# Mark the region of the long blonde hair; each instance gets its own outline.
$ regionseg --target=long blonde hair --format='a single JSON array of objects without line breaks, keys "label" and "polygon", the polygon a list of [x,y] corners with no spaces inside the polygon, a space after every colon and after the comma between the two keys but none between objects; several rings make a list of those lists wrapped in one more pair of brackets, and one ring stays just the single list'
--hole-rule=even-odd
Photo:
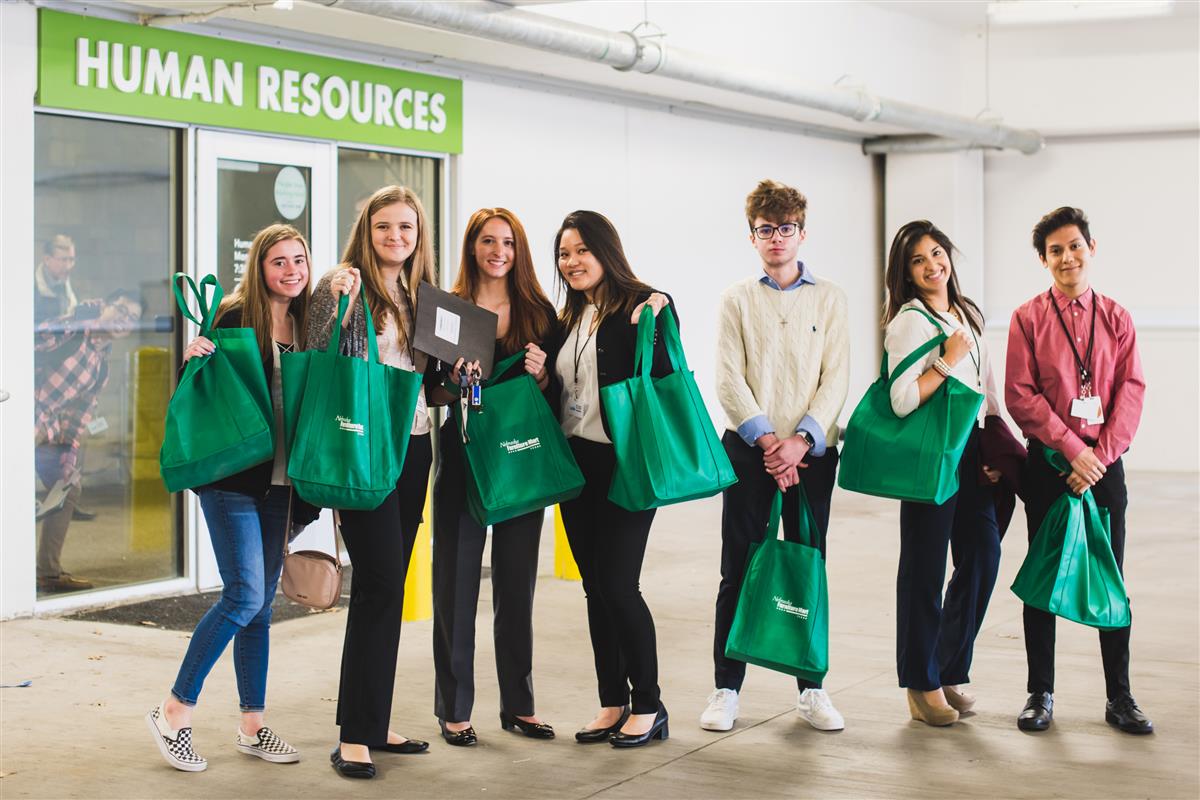
[{"label": "long blonde hair", "polygon": [[367,299],[371,308],[376,335],[381,333],[387,316],[392,314],[399,332],[399,343],[402,348],[408,348],[409,334],[401,323],[402,318],[399,307],[384,287],[383,280],[372,242],[371,218],[382,209],[397,203],[404,203],[415,211],[418,222],[417,246],[401,268],[407,285],[407,302],[411,313],[415,313],[419,284],[435,274],[435,259],[431,232],[426,213],[418,196],[406,187],[391,185],[378,189],[362,207],[342,257],[341,268],[353,267],[359,269]]},{"label": "long blonde hair", "polygon": [[254,329],[260,352],[264,361],[270,358],[273,340],[270,295],[266,286],[263,264],[270,249],[281,241],[296,240],[301,244],[304,250],[310,278],[301,294],[291,300],[287,313],[292,316],[299,331],[304,331],[311,290],[311,258],[309,245],[301,232],[291,225],[279,223],[267,226],[256,234],[249,249],[246,264],[246,270],[234,291],[222,300],[213,324],[232,309],[241,308],[241,325]]}]

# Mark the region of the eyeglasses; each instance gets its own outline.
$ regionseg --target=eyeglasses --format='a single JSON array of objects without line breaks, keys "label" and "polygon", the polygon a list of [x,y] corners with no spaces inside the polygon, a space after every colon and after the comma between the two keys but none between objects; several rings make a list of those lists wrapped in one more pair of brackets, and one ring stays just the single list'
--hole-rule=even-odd
[{"label": "eyeglasses", "polygon": [[788,238],[797,234],[801,227],[799,223],[793,222],[786,222],[777,226],[768,224],[750,228],[759,239],[766,240],[771,239],[777,230],[781,237]]}]

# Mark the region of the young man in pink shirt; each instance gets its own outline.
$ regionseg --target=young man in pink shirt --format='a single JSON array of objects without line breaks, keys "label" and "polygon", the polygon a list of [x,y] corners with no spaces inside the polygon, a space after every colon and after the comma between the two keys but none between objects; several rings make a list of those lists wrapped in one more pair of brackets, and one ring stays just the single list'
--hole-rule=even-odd
[{"label": "young man in pink shirt", "polygon": [[[1009,330],[1005,393],[1006,407],[1029,441],[1029,456],[1024,477],[1029,538],[1033,540],[1051,504],[1067,490],[1080,494],[1090,488],[1098,505],[1110,512],[1111,544],[1118,566],[1123,564],[1128,499],[1122,456],[1132,442],[1142,414],[1145,386],[1132,318],[1124,308],[1090,288],[1089,269],[1097,248],[1083,210],[1063,206],[1045,215],[1033,229],[1033,244],[1054,284],[1015,310]],[[1027,605],[1023,609],[1030,696],[1016,723],[1022,731],[1045,731],[1053,720],[1055,616]],[[1154,727],[1132,698],[1128,674],[1130,627],[1099,632],[1107,694],[1106,721],[1126,733],[1150,734]],[[1043,449],[1058,450],[1070,463],[1070,472],[1060,476],[1045,460]]]}]

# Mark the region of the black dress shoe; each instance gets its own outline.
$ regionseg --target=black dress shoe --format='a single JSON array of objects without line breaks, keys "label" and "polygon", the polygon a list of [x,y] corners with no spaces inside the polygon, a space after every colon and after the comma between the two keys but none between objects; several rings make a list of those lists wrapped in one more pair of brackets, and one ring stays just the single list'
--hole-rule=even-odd
[{"label": "black dress shoe", "polygon": [[374,763],[348,761],[342,758],[340,751],[340,744],[331,751],[330,757],[333,768],[341,775],[346,778],[369,779],[375,777],[376,771]]},{"label": "black dress shoe", "polygon": [[509,731],[516,727],[526,737],[538,739],[555,739],[555,732],[549,724],[527,722],[505,711],[500,711],[500,722],[502,729]]},{"label": "black dress shoe", "polygon": [[444,740],[451,745],[463,747],[476,745],[478,741],[477,735],[472,726],[457,732],[448,730],[445,721],[439,719],[439,725],[441,730],[441,734]]},{"label": "black dress shoe", "polygon": [[382,744],[371,746],[370,749],[402,754],[417,754],[425,752],[429,749],[429,743],[425,741],[408,739],[404,742],[400,743],[394,743],[386,742]]},{"label": "black dress shoe", "polygon": [[1153,723],[1144,714],[1130,695],[1126,694],[1108,702],[1106,706],[1105,718],[1108,723],[1127,733],[1138,735],[1153,733]]},{"label": "black dress shoe", "polygon": [[1018,717],[1017,725],[1020,730],[1034,732],[1046,731],[1050,726],[1053,719],[1053,695],[1049,692],[1035,692],[1030,695],[1024,708]]},{"label": "black dress shoe", "polygon": [[614,725],[604,728],[594,729],[584,728],[576,732],[575,737],[576,741],[582,743],[596,743],[606,741],[624,725],[630,714],[630,710],[629,706],[622,706],[620,716]]},{"label": "black dress shoe", "polygon": [[666,740],[668,736],[668,715],[664,705],[660,702],[655,718],[649,730],[642,734],[635,735],[623,733],[619,731],[613,733],[609,740],[611,745],[620,748],[639,747],[645,745],[654,740]]},{"label": "black dress shoe", "polygon": [[72,521],[91,521],[97,517],[97,512],[85,510],[81,508],[77,507],[72,510]]}]

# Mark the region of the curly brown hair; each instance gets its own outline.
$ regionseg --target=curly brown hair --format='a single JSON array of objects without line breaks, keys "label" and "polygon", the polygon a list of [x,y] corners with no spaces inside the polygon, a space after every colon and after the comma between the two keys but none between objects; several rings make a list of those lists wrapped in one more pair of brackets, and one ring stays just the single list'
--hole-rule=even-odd
[{"label": "curly brown hair", "polygon": [[781,223],[795,219],[803,230],[805,226],[807,198],[794,188],[770,179],[763,179],[747,197],[745,209],[748,223],[752,228],[755,219],[760,217],[770,222]]}]

